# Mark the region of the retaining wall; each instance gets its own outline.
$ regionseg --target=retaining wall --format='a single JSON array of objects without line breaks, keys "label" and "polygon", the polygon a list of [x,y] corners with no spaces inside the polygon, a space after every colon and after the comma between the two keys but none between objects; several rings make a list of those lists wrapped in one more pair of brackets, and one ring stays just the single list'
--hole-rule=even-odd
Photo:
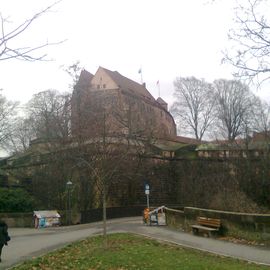
[{"label": "retaining wall", "polygon": [[33,212],[28,212],[26,213],[0,213],[0,219],[4,220],[7,223],[8,227],[34,227],[33,214]]},{"label": "retaining wall", "polygon": [[[0,213],[0,218],[6,222],[9,227],[34,227],[33,211],[28,213]],[[111,207],[107,208],[107,219],[126,217],[137,216],[141,216],[143,209],[146,207],[142,205],[137,206],[117,207]],[[74,210],[72,210],[71,215],[71,224],[89,223],[102,220],[102,208],[98,208],[96,209],[92,209],[88,211],[82,212],[81,213]],[[60,222],[63,225],[67,225],[68,222],[67,217],[67,210],[60,210],[59,213],[61,217]]]},{"label": "retaining wall", "polygon": [[223,211],[190,207],[185,207],[183,211],[176,210],[167,208],[166,211],[167,225],[187,231],[191,231],[191,225],[196,223],[196,219],[198,216],[221,219],[222,227],[220,232],[224,235],[239,236],[244,237],[244,235],[253,234],[253,239],[256,234],[256,237],[265,240],[270,240],[270,214],[264,214],[242,213]]}]

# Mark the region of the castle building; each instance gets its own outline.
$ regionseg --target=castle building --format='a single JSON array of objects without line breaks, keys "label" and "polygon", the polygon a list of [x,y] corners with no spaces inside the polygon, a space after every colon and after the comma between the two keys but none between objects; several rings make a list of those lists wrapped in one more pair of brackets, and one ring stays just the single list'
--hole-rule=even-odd
[{"label": "castle building", "polygon": [[168,110],[168,104],[161,98],[155,99],[146,88],[145,83],[140,84],[127,78],[116,71],[111,71],[100,66],[94,75],[85,70],[82,70],[78,82],[74,88],[72,99],[72,134],[77,135],[79,134],[88,137],[95,136],[99,136],[101,131],[106,132],[106,136],[113,136],[126,135],[143,138],[151,137],[161,139],[172,139],[176,137],[176,125],[172,116]]}]

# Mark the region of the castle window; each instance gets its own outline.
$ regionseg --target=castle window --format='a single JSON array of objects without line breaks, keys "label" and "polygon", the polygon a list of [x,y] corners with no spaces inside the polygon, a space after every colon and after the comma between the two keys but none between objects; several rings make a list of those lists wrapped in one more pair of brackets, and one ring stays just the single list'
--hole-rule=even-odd
[{"label": "castle window", "polygon": [[97,88],[98,89],[100,89],[100,85],[98,83]]},{"label": "castle window", "polygon": [[106,88],[106,84],[103,84],[103,88],[105,89]]}]

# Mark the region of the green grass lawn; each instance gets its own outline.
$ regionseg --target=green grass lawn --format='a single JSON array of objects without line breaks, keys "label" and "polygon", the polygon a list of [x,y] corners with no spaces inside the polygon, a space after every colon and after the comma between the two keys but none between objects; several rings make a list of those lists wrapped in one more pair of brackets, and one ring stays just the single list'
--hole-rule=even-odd
[{"label": "green grass lawn", "polygon": [[57,251],[24,263],[22,265],[12,268],[18,270],[33,270],[42,269],[46,270],[65,269],[83,269],[92,270],[96,269],[117,270],[132,269],[141,270],[153,269],[162,270],[169,269],[194,270],[198,269],[221,270],[226,269],[230,270],[239,269],[251,270],[256,269],[270,269],[269,267],[252,264],[234,259],[214,255],[189,249],[183,248],[179,246],[161,243],[157,241],[131,234],[123,234],[111,234],[108,239],[108,247],[105,251],[103,248],[103,238],[100,236],[88,238],[82,241],[70,245]]}]

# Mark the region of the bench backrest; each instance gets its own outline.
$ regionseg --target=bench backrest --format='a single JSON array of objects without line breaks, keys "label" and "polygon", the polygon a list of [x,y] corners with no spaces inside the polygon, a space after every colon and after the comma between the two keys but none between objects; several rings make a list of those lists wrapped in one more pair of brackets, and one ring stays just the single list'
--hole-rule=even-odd
[{"label": "bench backrest", "polygon": [[201,225],[210,227],[219,228],[221,225],[221,221],[220,219],[216,219],[203,217],[198,217],[197,220],[198,224]]}]

